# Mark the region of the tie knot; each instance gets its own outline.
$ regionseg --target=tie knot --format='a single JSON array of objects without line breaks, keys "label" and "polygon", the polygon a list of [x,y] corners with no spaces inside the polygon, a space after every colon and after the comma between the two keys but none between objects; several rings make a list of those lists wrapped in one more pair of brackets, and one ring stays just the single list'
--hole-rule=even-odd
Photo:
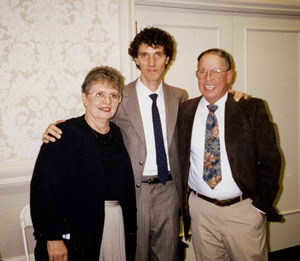
[{"label": "tie knot", "polygon": [[148,96],[154,101],[152,102],[156,102],[158,96],[159,95],[155,93]]},{"label": "tie knot", "polygon": [[218,106],[213,104],[214,105],[207,105],[207,107],[209,111],[214,113],[218,108]]}]

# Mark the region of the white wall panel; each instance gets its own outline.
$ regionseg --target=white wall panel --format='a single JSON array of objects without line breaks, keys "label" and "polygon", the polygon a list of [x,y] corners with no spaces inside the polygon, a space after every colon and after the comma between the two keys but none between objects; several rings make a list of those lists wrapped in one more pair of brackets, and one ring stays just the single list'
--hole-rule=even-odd
[{"label": "white wall panel", "polygon": [[298,161],[299,153],[299,130],[298,126],[299,110],[298,87],[298,32],[279,31],[269,30],[271,31],[252,30],[248,29],[248,56],[247,60],[248,68],[248,93],[252,95],[266,100],[269,106],[272,117],[277,126],[278,133],[284,164],[282,184],[282,193],[277,207],[283,211],[299,208],[299,188],[298,184],[299,174],[299,165]]},{"label": "white wall panel", "polygon": [[235,15],[233,21],[233,47],[237,73],[237,79],[235,84],[235,88],[248,93],[253,96],[265,99],[268,105],[270,113],[275,124],[283,159],[283,166],[280,184],[281,188],[277,201],[278,201],[277,207],[283,212],[297,210],[300,208],[300,199],[299,182],[300,178],[299,169],[299,130],[299,59],[300,47],[299,43],[300,21],[296,19],[290,19],[286,17],[256,16]]}]

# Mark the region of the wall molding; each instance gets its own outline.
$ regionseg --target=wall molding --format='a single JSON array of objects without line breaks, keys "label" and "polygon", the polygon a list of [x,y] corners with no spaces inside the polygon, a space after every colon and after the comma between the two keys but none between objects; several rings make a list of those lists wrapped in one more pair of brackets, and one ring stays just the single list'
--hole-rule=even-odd
[{"label": "wall molding", "polygon": [[233,12],[246,13],[265,14],[282,15],[295,16],[300,18],[300,1],[295,0],[292,2],[290,1],[288,2],[284,0],[135,0],[135,5],[140,5],[166,7],[181,8],[203,10]]},{"label": "wall molding", "polygon": [[35,160],[29,160],[27,161],[17,161],[6,163],[1,163],[0,166],[0,186],[7,185],[18,185],[30,182],[33,171]]},{"label": "wall molding", "polygon": [[284,216],[285,216],[293,214],[300,213],[300,208],[298,208],[296,209],[290,210],[281,212],[280,214]]}]

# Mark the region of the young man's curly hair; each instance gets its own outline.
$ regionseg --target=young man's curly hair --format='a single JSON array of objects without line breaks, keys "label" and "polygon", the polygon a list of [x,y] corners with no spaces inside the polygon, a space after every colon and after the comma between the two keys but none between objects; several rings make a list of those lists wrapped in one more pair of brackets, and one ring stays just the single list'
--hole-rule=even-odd
[{"label": "young man's curly hair", "polygon": [[[165,53],[168,58],[169,56],[169,64],[171,64],[174,58],[175,52],[175,45],[173,37],[167,32],[158,28],[152,27],[147,27],[137,34],[134,39],[131,43],[128,50],[129,55],[131,56],[133,60],[138,57],[138,49],[140,45],[144,43],[145,44],[151,47],[155,48],[161,46],[164,48]],[[139,68],[138,64],[137,67]]]}]

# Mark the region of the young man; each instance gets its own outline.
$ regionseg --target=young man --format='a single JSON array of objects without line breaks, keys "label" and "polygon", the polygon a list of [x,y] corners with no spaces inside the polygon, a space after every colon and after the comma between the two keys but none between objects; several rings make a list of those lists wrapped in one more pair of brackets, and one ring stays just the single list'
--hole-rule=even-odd
[{"label": "young man", "polygon": [[262,100],[253,98],[236,102],[228,91],[228,84],[231,83],[233,74],[230,56],[225,51],[218,49],[211,49],[202,53],[198,58],[198,69],[196,73],[198,80],[198,86],[203,96],[192,99],[181,104],[179,114],[179,139],[180,160],[183,179],[183,212],[186,236],[191,223],[194,250],[198,261],[222,261],[226,260],[237,261],[250,261],[267,260],[266,235],[266,218],[271,221],[279,221],[280,217],[272,206],[278,191],[281,162],[280,154],[277,146],[273,125],[270,121]]}]

